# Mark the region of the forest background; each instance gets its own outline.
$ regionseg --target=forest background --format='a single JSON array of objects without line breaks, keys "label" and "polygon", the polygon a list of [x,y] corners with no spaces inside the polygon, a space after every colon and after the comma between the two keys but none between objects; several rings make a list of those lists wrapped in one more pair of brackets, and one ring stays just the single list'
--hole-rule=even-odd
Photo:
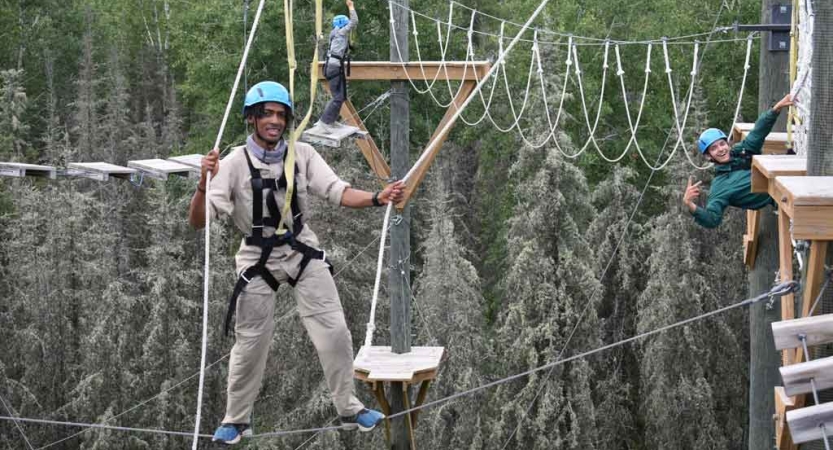
[{"label": "forest background", "polygon": [[[517,132],[501,133],[487,120],[472,128],[458,122],[413,202],[411,253],[411,272],[414,345],[443,345],[450,353],[429,400],[546,364],[562,352],[569,356],[723,306],[749,296],[742,258],[742,215],[732,210],[719,230],[700,229],[681,206],[681,193],[689,174],[708,182],[711,174],[691,167],[681,151],[693,154],[696,134],[706,126],[730,127],[743,74],[747,36],[721,32],[699,36],[702,60],[681,150],[664,170],[651,172],[633,151],[616,165],[603,161],[592,147],[577,159],[564,158],[552,142],[540,148],[525,144]],[[3,415],[186,431],[193,427],[200,353],[203,235],[187,226],[186,211],[196,183],[185,178],[143,182],[4,178],[0,180],[0,395],[7,405]],[[4,0],[0,7],[0,160],[64,165],[74,161],[103,161],[124,165],[128,160],[207,152],[215,138],[257,3],[253,0],[244,26],[245,0]],[[746,449],[748,370],[748,317],[738,309],[664,334],[579,360],[423,412],[417,439],[423,449]],[[747,0],[553,0],[534,25],[540,29],[630,41],[697,34],[737,21],[757,24],[761,3]],[[256,433],[323,426],[335,418],[317,358],[298,318],[288,287],[280,288],[275,332],[264,385],[253,414]],[[382,210],[341,210],[317,201],[308,219],[334,263],[341,298],[357,350],[367,321]],[[223,416],[227,357],[233,340],[222,335],[222,318],[234,280],[233,259],[240,237],[227,221],[212,226],[210,337],[202,432],[209,433]],[[601,105],[603,45],[579,46],[584,87],[591,115],[600,105],[602,118],[596,134],[602,153],[615,156],[629,143],[630,132],[612,54]],[[188,448],[190,442],[182,437],[100,430],[21,424],[33,448],[92,449]],[[677,141],[672,100],[659,47],[655,44],[649,88],[638,139],[649,161],[663,160]],[[282,2],[267,2],[246,70],[247,85],[266,79],[288,81]],[[354,60],[389,60],[388,2],[359,0]],[[295,103],[302,112],[313,102],[317,117],[328,95],[309,99],[308,78],[313,46],[313,1],[295,1],[294,24],[299,68]],[[383,433],[328,433],[252,441],[247,448],[268,449],[383,448]],[[577,153],[589,138],[575,78],[569,81],[557,139],[564,152]],[[543,78],[552,111],[560,100],[567,38],[540,32]],[[379,185],[355,145],[318,150],[345,180],[370,191]],[[430,97],[411,90],[411,154],[414,161],[445,111]],[[646,45],[621,45],[630,112],[635,115],[641,98]],[[684,111],[695,37],[669,47],[677,109]],[[537,5],[538,0],[466,0],[465,6],[522,24]],[[507,60],[506,71],[516,109],[526,86],[532,44],[522,41]],[[539,142],[547,133],[541,92],[533,78],[529,107],[520,123],[528,140]],[[447,60],[464,60],[471,11],[456,3]],[[389,108],[384,100],[361,113],[385,156],[389,147]],[[350,97],[360,110],[391,89],[384,81],[350,83]],[[423,60],[440,60],[435,23],[416,17]],[[757,38],[740,120],[756,119]],[[247,132],[240,111],[242,86],[223,140],[225,146],[242,142]],[[506,93],[499,84],[490,111],[503,128],[514,122]],[[12,422],[0,422],[0,449],[28,448]],[[448,20],[447,0],[421,0],[410,7],[431,17]],[[475,60],[496,59],[497,38],[474,34]],[[377,313],[376,344],[388,343],[386,300]],[[474,29],[499,34],[501,22],[476,14]],[[347,10],[342,2],[326,1],[324,22]],[[478,99],[463,116],[473,122],[485,111]],[[451,100],[442,80],[432,90],[440,102]],[[357,386],[362,399],[374,405],[368,389]],[[507,37],[519,28],[506,24]],[[417,59],[412,35],[410,57]]]}]

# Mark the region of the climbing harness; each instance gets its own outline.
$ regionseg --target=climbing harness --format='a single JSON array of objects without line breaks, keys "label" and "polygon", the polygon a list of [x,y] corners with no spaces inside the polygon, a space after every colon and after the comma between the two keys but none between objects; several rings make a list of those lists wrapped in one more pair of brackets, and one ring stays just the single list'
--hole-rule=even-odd
[{"label": "climbing harness", "polygon": [[[347,97],[347,77],[349,77],[351,73],[351,56],[350,54],[353,49],[352,42],[348,41],[348,45],[343,54],[339,55],[332,52],[330,50],[333,38],[331,35],[328,45],[328,50],[325,61],[324,70],[326,80],[329,81],[337,77],[341,76],[341,87],[346,99]],[[327,75],[328,71],[327,69],[331,58],[339,62],[339,69],[337,73],[331,76]]]},{"label": "climbing harness", "polygon": [[[245,288],[255,277],[260,276],[273,291],[277,291],[280,284],[270,272],[266,265],[274,248],[286,245],[303,256],[295,278],[289,278],[288,283],[294,287],[301,278],[310,261],[314,259],[323,260],[332,274],[333,267],[323,250],[316,249],[296,239],[303,229],[303,215],[297,200],[297,191],[293,190],[291,196],[292,229],[267,237],[263,236],[264,227],[280,228],[282,217],[275,198],[279,191],[288,189],[286,173],[290,171],[288,161],[284,161],[285,169],[280,178],[262,178],[260,172],[252,163],[248,151],[244,148],[243,150],[250,173],[253,203],[252,226],[251,234],[245,238],[245,245],[261,247],[261,254],[257,263],[247,268],[241,272],[230,298],[224,326],[225,335],[228,335],[239,296]],[[263,210],[264,194],[269,216],[264,217]],[[298,173],[297,163],[294,163],[294,175]]]}]

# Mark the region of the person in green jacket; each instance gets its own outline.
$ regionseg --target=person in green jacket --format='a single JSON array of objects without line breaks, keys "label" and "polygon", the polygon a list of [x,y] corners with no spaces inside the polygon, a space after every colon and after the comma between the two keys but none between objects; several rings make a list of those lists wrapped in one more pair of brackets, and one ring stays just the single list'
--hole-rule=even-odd
[{"label": "person in green jacket", "polygon": [[699,198],[701,181],[693,184],[690,176],[683,198],[683,202],[693,216],[696,223],[706,228],[717,228],[721,223],[725,209],[730,205],[744,209],[758,210],[774,203],[767,193],[751,193],[751,156],[760,154],[766,138],[777,120],[781,109],[793,104],[792,97],[788,94],[758,118],[753,129],[743,141],[730,147],[726,136],[721,130],[713,128],[705,130],[698,139],[698,147],[701,153],[715,164],[714,169],[715,174],[705,208],[698,206],[695,201]]}]

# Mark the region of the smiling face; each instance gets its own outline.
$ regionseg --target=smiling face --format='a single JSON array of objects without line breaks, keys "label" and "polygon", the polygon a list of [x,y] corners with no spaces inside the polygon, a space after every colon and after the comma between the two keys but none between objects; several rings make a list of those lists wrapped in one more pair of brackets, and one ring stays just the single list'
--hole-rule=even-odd
[{"label": "smiling face", "polygon": [[719,139],[713,143],[708,147],[707,152],[710,158],[713,161],[718,164],[724,164],[730,162],[731,158],[731,153],[730,155],[731,148],[728,143],[726,139]]},{"label": "smiling face", "polygon": [[247,121],[255,127],[254,140],[262,147],[268,149],[272,149],[281,139],[286,127],[288,115],[286,106],[282,104],[274,102],[268,102],[263,104],[262,114],[253,114],[248,116]]}]

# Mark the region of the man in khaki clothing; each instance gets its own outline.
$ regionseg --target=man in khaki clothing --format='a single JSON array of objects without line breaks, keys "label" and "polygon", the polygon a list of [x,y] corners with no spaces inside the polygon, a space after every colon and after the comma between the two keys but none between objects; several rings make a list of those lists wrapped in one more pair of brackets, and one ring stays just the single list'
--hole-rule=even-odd
[{"label": "man in khaki clothing", "polygon": [[[338,177],[315,150],[307,144],[295,143],[295,166],[289,168],[286,141],[282,138],[286,125],[292,118],[292,104],[287,91],[281,84],[266,81],[253,86],[246,95],[244,113],[246,119],[254,128],[245,145],[236,148],[220,163],[217,149],[212,150],[202,161],[202,176],[189,208],[189,223],[199,230],[205,226],[205,202],[207,173],[211,171],[212,179],[208,195],[211,216],[230,215],[236,227],[246,235],[236,256],[236,267],[239,278],[230,302],[226,325],[227,331],[232,314],[236,311],[235,338],[229,364],[226,415],[212,440],[234,445],[244,436],[251,435],[250,418],[253,404],[259,392],[274,326],[274,293],[282,282],[293,286],[299,314],[316,349],[335,405],[343,423],[363,431],[370,431],[385,417],[377,411],[367,409],[354,395],[352,342],[325,252],[321,251],[315,233],[304,223],[303,216],[308,207],[310,194],[326,199],[333,204],[357,208],[380,206],[401,200],[404,186],[400,181],[387,185],[384,190],[374,193],[354,189]],[[293,187],[287,207],[287,186],[290,182]]]}]

